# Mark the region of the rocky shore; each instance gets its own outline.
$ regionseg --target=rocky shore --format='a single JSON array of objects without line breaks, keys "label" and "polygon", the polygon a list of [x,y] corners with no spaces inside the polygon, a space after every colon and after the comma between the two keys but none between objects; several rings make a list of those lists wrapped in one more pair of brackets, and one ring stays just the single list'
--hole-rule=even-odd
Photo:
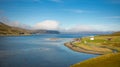
[{"label": "rocky shore", "polygon": [[64,45],[69,48],[75,51],[85,53],[93,54],[97,54],[101,55],[105,53],[100,52],[92,51],[82,48],[74,46],[69,42],[67,43],[64,44]]}]

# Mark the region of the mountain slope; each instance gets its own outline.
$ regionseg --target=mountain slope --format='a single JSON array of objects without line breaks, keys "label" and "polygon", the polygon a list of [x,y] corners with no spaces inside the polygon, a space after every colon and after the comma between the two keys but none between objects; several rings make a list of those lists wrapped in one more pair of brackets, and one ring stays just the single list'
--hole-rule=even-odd
[{"label": "mountain slope", "polygon": [[51,30],[35,30],[31,32],[34,34],[59,34],[60,32],[59,31]]},{"label": "mountain slope", "polygon": [[0,23],[0,35],[24,35],[22,34],[26,35],[24,34],[30,34],[30,31],[28,30],[16,27],[12,27],[5,24],[1,22]]}]

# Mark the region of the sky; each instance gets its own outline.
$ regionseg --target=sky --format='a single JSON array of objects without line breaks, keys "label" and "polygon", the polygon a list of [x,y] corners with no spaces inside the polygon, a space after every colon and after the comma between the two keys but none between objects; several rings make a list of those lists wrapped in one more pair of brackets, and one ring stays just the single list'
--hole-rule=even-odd
[{"label": "sky", "polygon": [[[27,28],[38,29],[56,30],[62,31],[73,32],[90,31],[120,31],[120,0],[0,0],[0,21],[4,21],[7,20],[6,24],[7,23],[11,25],[14,26],[15,26]],[[8,22],[9,20],[9,23]]]}]

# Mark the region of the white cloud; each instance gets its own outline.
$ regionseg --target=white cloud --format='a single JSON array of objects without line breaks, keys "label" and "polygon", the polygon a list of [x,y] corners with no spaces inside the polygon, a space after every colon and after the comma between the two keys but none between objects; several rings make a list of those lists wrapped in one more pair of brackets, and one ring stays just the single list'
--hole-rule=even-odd
[{"label": "white cloud", "polygon": [[120,31],[120,25],[118,24],[100,24],[102,25],[97,25],[93,27],[98,28],[98,30],[103,31]]},{"label": "white cloud", "polygon": [[120,0],[107,0],[110,1],[112,3],[116,4],[120,4]]},{"label": "white cloud", "polygon": [[0,10],[0,17],[3,13],[4,15],[4,10]]},{"label": "white cloud", "polygon": [[104,31],[102,32],[109,31],[120,31],[120,27],[119,24],[100,24],[96,25],[92,24],[94,25],[76,25],[67,29],[65,29],[65,28],[60,30],[61,32],[72,33],[86,32],[93,32]]},{"label": "white cloud", "polygon": [[71,12],[78,13],[84,13],[86,11],[80,10],[71,10]]},{"label": "white cloud", "polygon": [[90,11],[78,9],[65,9],[65,11],[67,11],[75,13],[89,13]]},{"label": "white cloud", "polygon": [[120,16],[112,16],[108,17],[103,17],[105,18],[116,19],[120,19]]},{"label": "white cloud", "polygon": [[63,2],[62,0],[50,0],[50,1],[58,3]]},{"label": "white cloud", "polygon": [[66,32],[74,33],[83,32],[90,32],[97,31],[95,28],[89,25],[76,25],[68,29],[66,29]]},{"label": "white cloud", "polygon": [[12,22],[5,23],[10,26],[22,28],[27,29],[31,29],[31,26],[21,23],[17,21],[14,21]]},{"label": "white cloud", "polygon": [[54,20],[47,20],[40,22],[34,25],[33,28],[35,29],[39,29],[52,30],[58,30],[59,28],[59,22],[58,22]]},{"label": "white cloud", "polygon": [[26,24],[24,24],[18,21],[11,21],[7,18],[9,17],[3,16],[1,17],[0,15],[0,22],[4,23],[10,26],[22,28],[28,29],[32,29],[30,28],[32,27]]},{"label": "white cloud", "polygon": [[42,0],[33,0],[34,2],[38,2]]},{"label": "white cloud", "polygon": [[52,30],[57,30],[61,32],[69,33],[73,33],[86,32],[90,32],[103,31],[120,31],[120,28],[118,24],[101,24],[93,25],[95,24],[87,25],[79,25],[81,24],[74,25],[68,28],[67,26],[65,27],[60,26],[59,22],[54,20],[46,20],[42,22],[40,22],[38,23],[33,26],[34,29],[39,29]]}]

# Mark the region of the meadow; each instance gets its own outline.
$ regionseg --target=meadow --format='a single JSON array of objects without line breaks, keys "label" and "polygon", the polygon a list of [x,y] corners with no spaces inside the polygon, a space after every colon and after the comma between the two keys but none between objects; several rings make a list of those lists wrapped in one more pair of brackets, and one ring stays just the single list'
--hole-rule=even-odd
[{"label": "meadow", "polygon": [[[79,39],[82,41],[74,42],[73,45],[75,45],[77,47],[82,48],[89,51],[98,52],[101,54],[104,54],[99,56],[98,57],[89,59],[79,63],[73,65],[70,67],[120,67],[120,32],[117,32],[112,34],[106,35],[102,35],[96,36],[95,35],[94,40],[90,40],[90,37],[85,37],[81,39],[83,40]],[[77,40],[79,40],[78,38]]]}]

